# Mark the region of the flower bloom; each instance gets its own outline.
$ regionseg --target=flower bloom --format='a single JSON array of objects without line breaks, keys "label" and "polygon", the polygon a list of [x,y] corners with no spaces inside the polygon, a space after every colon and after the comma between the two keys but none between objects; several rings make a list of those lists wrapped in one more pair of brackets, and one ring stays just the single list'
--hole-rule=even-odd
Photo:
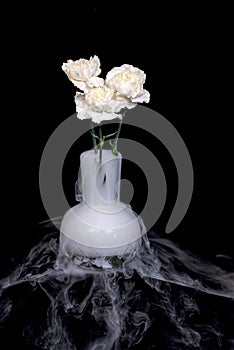
[{"label": "flower bloom", "polygon": [[62,65],[62,69],[67,75],[70,81],[77,87],[81,90],[86,92],[89,88],[96,87],[104,85],[104,79],[96,77],[101,73],[100,65],[100,61],[98,57],[94,56],[88,60],[84,59],[80,59],[75,61],[69,60]]},{"label": "flower bloom", "polygon": [[120,67],[115,67],[107,74],[106,79],[106,85],[111,88],[117,92],[121,95],[128,98],[133,102],[144,102],[148,103],[150,96],[149,92],[143,89],[143,85],[145,81],[146,77],[145,73],[141,70],[131,65],[124,64]]},{"label": "flower bloom", "polygon": [[93,122],[98,123],[104,120],[109,120],[117,118],[121,118],[121,115],[117,113],[124,108],[133,108],[137,105],[133,103],[127,98],[118,96],[114,90],[106,86],[101,87],[93,88],[85,94],[77,92],[75,98],[76,107],[77,115],[79,119],[92,119]]},{"label": "flower bloom", "polygon": [[75,96],[76,109],[78,118],[81,119],[92,119],[93,122],[98,123],[104,120],[110,120],[116,118],[122,118],[121,114],[121,110],[134,108],[138,103],[149,102],[150,96],[149,92],[143,89],[146,77],[145,73],[139,69],[130,65],[125,64],[120,67],[113,68],[107,75],[105,80],[97,76],[101,73],[99,57],[95,56],[89,59],[70,60],[63,64],[62,68],[72,83],[83,92],[77,92]]}]

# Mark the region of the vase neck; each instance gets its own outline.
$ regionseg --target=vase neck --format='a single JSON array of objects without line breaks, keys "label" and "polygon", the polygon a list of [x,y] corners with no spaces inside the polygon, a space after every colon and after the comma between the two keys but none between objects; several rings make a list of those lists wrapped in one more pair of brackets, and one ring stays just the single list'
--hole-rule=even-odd
[{"label": "vase neck", "polygon": [[114,155],[111,150],[102,150],[102,160],[100,161],[99,153],[95,153],[91,150],[82,153],[80,158],[81,162],[79,174],[79,184],[83,199],[87,204],[95,208],[104,208],[111,204],[118,203],[120,199],[120,186],[122,155],[119,152],[118,155]]}]

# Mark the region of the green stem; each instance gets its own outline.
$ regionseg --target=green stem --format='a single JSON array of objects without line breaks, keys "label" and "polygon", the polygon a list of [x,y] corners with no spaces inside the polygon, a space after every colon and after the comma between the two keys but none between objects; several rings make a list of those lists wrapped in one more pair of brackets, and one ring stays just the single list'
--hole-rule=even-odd
[{"label": "green stem", "polygon": [[108,137],[109,138],[117,134],[117,131],[111,134],[109,134],[103,137],[105,141]]},{"label": "green stem", "polygon": [[91,123],[91,133],[93,141],[94,151],[96,154],[97,152],[97,145],[96,138],[98,138],[95,133],[95,131],[93,123]]},{"label": "green stem", "polygon": [[101,163],[102,160],[102,150],[104,143],[104,139],[102,135],[102,130],[100,125],[99,130],[99,150],[100,154],[99,154],[100,156],[99,158]]},{"label": "green stem", "polygon": [[[100,124],[99,129],[99,135],[98,137],[95,133],[95,129],[93,123],[91,123],[91,130],[90,132],[92,136],[94,149],[94,152],[97,153],[99,147],[99,157],[100,163],[102,160],[102,152],[105,141],[108,138],[110,138],[115,135],[114,141],[112,144],[111,140],[109,141],[111,145],[112,149],[112,153],[115,155],[118,155],[118,151],[117,148],[118,144],[118,140],[120,133],[122,125],[122,118],[121,118],[119,123],[118,130],[115,132],[111,134],[109,134],[105,136],[102,135],[102,129]],[[99,142],[98,145],[96,140],[100,141]]]},{"label": "green stem", "polygon": [[112,152],[114,155],[118,155],[118,152],[117,148],[118,144],[118,140],[120,133],[122,125],[122,119],[121,117],[118,128],[114,141],[113,145],[111,144],[113,146],[112,151]]}]

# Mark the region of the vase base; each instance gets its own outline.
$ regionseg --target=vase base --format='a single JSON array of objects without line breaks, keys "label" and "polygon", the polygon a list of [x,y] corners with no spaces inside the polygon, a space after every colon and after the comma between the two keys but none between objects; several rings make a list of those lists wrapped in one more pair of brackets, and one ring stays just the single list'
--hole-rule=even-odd
[{"label": "vase base", "polygon": [[123,267],[126,263],[133,259],[136,254],[138,250],[139,249],[136,249],[130,253],[122,255],[123,256],[105,256],[93,257],[93,258],[77,255],[70,256],[68,252],[63,252],[63,254],[62,255],[60,251],[59,260],[59,261],[65,269],[69,269],[69,268],[72,263],[73,268],[79,268],[98,271],[106,269],[110,270],[113,269],[119,269]]},{"label": "vase base", "polygon": [[103,248],[95,246],[85,245],[79,243],[75,241],[61,233],[60,234],[60,241],[59,256],[63,257],[64,256],[69,259],[83,266],[87,263],[90,265],[94,265],[100,261],[107,261],[109,262],[113,260],[118,259],[122,261],[128,260],[134,256],[139,248],[141,244],[142,236],[138,238],[132,242],[123,244],[118,246],[112,247],[111,246]]},{"label": "vase base", "polygon": [[131,255],[135,251],[137,250],[140,244],[142,236],[147,232],[141,218],[134,213],[130,206],[122,205],[121,210],[109,212],[101,212],[89,207],[86,203],[82,202],[82,203],[70,209],[64,217],[61,225],[60,236],[60,254],[65,255],[71,259],[76,256],[86,258],[92,258],[119,257]]}]

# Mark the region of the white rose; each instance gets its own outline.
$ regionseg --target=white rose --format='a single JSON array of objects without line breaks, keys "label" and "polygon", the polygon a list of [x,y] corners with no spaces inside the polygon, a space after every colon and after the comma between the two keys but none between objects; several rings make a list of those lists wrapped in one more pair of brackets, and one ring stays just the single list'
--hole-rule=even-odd
[{"label": "white rose", "polygon": [[79,119],[92,119],[93,122],[98,123],[104,120],[110,120],[116,118],[121,118],[121,114],[117,114],[121,109],[126,108],[130,109],[135,107],[136,105],[126,98],[118,96],[114,90],[106,86],[101,87],[92,88],[85,94],[77,92],[75,98],[76,107],[77,115]]},{"label": "white rose", "polygon": [[118,92],[119,94],[128,98],[133,102],[137,103],[138,102],[149,102],[150,96],[149,92],[143,89],[143,85],[145,81],[146,77],[145,73],[141,70],[131,65],[124,64],[120,67],[115,67],[109,72],[106,77],[106,85],[111,88]]},{"label": "white rose", "polygon": [[86,92],[89,88],[96,87],[104,85],[104,79],[97,77],[101,73],[100,65],[100,61],[98,57],[94,56],[88,60],[84,59],[80,59],[75,61],[69,60],[62,65],[62,70],[65,72],[72,83],[81,90]]}]

